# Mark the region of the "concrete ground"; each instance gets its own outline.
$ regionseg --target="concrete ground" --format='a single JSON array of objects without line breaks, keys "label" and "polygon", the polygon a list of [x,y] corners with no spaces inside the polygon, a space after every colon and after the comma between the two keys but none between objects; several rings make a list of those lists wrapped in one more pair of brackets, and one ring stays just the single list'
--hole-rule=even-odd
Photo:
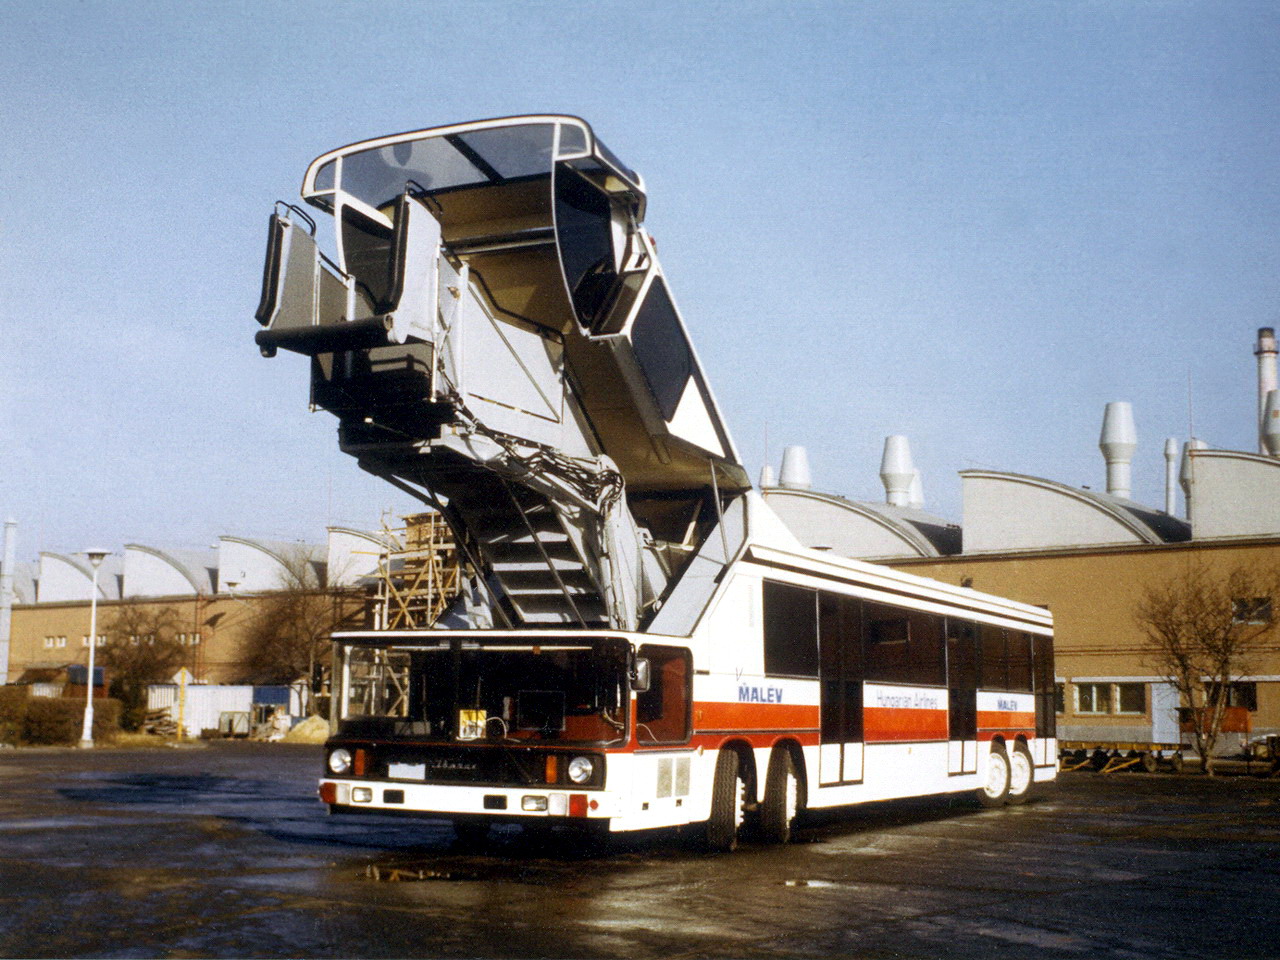
[{"label": "concrete ground", "polygon": [[1274,922],[1280,877],[1280,781],[1154,774],[1067,774],[1052,797],[1023,807],[988,810],[946,801],[910,801],[816,818],[800,843],[782,848],[748,844],[731,856],[705,856],[669,833],[583,851],[562,838],[534,842],[515,829],[499,831],[481,849],[459,849],[443,822],[327,816],[313,796],[321,755],[315,746],[224,743],[201,749],[0,752],[0,955],[8,957],[779,957],[954,958],[1067,957],[1280,957]]}]

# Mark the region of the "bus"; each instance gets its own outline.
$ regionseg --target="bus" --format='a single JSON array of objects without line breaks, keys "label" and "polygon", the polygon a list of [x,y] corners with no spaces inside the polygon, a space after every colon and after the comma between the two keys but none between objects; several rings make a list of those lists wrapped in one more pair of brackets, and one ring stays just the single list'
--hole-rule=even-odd
[{"label": "bus", "polygon": [[402,812],[452,820],[459,836],[475,838],[497,822],[539,828],[563,824],[612,833],[697,824],[709,850],[732,851],[747,829],[769,842],[788,843],[803,811],[915,796],[969,794],[986,807],[1023,803],[1056,775],[1051,614],[1035,607],[821,552],[752,544],[729,567],[688,636],[601,630],[469,630],[357,631],[335,634],[334,735],[327,744],[320,796],[333,813]]}]

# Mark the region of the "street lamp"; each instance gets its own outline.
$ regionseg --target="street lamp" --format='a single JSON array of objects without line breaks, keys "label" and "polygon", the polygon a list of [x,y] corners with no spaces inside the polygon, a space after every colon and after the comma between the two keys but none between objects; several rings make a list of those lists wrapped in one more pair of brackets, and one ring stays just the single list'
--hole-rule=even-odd
[{"label": "street lamp", "polygon": [[82,734],[79,744],[80,748],[92,748],[94,744],[92,731],[94,708],[93,704],[94,688],[94,670],[97,633],[97,609],[99,568],[104,558],[109,554],[109,550],[89,549],[84,552],[92,565],[91,612],[87,685],[88,691],[83,723]]}]

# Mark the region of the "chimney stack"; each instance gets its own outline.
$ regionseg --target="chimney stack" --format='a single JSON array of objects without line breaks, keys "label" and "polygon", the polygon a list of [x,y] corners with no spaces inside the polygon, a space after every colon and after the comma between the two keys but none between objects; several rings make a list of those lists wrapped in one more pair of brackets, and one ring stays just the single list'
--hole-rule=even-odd
[{"label": "chimney stack", "polygon": [[1280,387],[1277,378],[1277,344],[1274,327],[1259,328],[1254,354],[1257,358],[1259,410],[1259,453],[1267,454],[1268,450],[1265,434],[1266,427],[1265,412],[1268,394]]},{"label": "chimney stack", "polygon": [[759,477],[759,487],[762,489],[776,486],[776,479],[771,464],[765,463],[761,469]]},{"label": "chimney stack", "polygon": [[802,490],[810,489],[812,485],[810,468],[806,448],[802,446],[795,445],[784,448],[779,478],[779,485],[784,488]]},{"label": "chimney stack", "polygon": [[1266,396],[1263,411],[1262,435],[1264,450],[1274,457],[1280,457],[1280,390],[1274,389],[1268,392]]},{"label": "chimney stack", "polygon": [[1132,494],[1131,465],[1132,457],[1137,445],[1137,438],[1131,403],[1124,401],[1114,401],[1106,405],[1099,447],[1105,458],[1107,470],[1106,487],[1108,494],[1125,499],[1130,499]]},{"label": "chimney stack", "polygon": [[4,521],[3,548],[3,559],[0,563],[0,684],[6,684],[9,679],[11,620],[12,608],[14,600],[14,575],[17,521],[12,518]]},{"label": "chimney stack", "polygon": [[913,465],[907,437],[903,435],[886,436],[880,471],[880,475],[886,491],[886,503],[896,506],[909,506],[911,499],[911,489],[914,473]]},{"label": "chimney stack", "polygon": [[1165,476],[1165,512],[1171,516],[1176,514],[1176,506],[1177,490],[1179,485],[1178,474],[1179,446],[1175,438],[1170,437],[1165,440],[1164,455],[1166,463]]},{"label": "chimney stack", "polygon": [[1179,479],[1184,493],[1186,508],[1186,520],[1193,521],[1193,502],[1194,472],[1191,455],[1191,451],[1207,449],[1207,443],[1196,438],[1192,438],[1183,445]]}]

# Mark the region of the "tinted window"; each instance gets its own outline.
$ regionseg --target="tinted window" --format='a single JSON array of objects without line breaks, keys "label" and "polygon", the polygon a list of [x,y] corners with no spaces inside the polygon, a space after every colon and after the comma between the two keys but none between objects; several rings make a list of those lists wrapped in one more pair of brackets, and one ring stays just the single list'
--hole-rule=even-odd
[{"label": "tinted window", "polygon": [[682,648],[642,646],[638,655],[650,661],[650,688],[637,696],[637,735],[640,743],[660,743],[683,742],[689,738],[689,708],[691,688],[690,652]]},{"label": "tinted window", "polygon": [[765,673],[772,676],[818,677],[817,615],[816,591],[787,584],[765,581],[763,587]]},{"label": "tinted window", "polygon": [[604,309],[616,279],[611,223],[611,206],[606,195],[568,167],[562,164],[557,166],[555,181],[555,224],[561,262],[567,286],[580,322],[588,327]]},{"label": "tinted window", "polygon": [[1032,664],[1032,650],[1031,635],[1023,632],[1009,631],[1007,635],[1007,690],[1030,693],[1033,689]]},{"label": "tinted window", "polygon": [[1004,628],[983,624],[979,626],[980,636],[980,660],[979,683],[981,688],[991,690],[1008,690],[1008,679],[1006,647],[1006,632]]},{"label": "tinted window", "polygon": [[631,338],[635,356],[664,420],[670,422],[682,397],[693,366],[691,352],[672,302],[666,290],[663,278],[658,276],[652,283],[632,327]]},{"label": "tinted window", "polygon": [[905,682],[910,673],[910,666],[908,642],[909,636],[909,623],[907,611],[877,603],[866,603],[864,607],[866,674],[868,681]]},{"label": "tinted window", "polygon": [[821,592],[819,599],[819,630],[822,684],[821,697],[821,738],[824,743],[856,742],[863,739],[862,644],[861,601],[856,598]]},{"label": "tinted window", "polygon": [[342,217],[344,269],[355,278],[357,290],[365,297],[374,313],[385,313],[395,305],[390,302],[393,285],[392,231],[351,207],[343,207]]}]

